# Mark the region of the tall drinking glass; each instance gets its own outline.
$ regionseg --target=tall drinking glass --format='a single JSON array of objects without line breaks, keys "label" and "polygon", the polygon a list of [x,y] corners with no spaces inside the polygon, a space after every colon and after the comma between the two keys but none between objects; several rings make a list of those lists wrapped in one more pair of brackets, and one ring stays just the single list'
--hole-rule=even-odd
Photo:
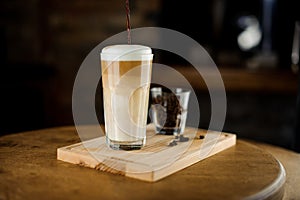
[{"label": "tall drinking glass", "polygon": [[123,45],[118,45],[108,46],[102,49],[101,56],[102,77],[103,87],[104,109],[105,123],[106,141],[108,146],[114,149],[128,150],[139,149],[146,144],[146,128],[148,107],[149,91],[151,79],[153,53],[149,47],[140,45]]}]

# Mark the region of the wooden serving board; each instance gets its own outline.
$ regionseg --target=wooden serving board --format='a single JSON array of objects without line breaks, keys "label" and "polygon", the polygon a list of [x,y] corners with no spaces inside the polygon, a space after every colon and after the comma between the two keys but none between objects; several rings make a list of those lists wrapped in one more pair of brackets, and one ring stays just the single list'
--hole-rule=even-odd
[{"label": "wooden serving board", "polygon": [[105,137],[101,137],[64,147],[58,148],[57,151],[57,159],[63,161],[88,167],[141,180],[152,182],[156,181],[174,173],[204,159],[209,157],[236,144],[236,134],[222,133],[212,131],[202,130],[191,128],[186,128],[184,136],[190,139],[186,142],[177,142],[177,145],[173,146],[168,145],[173,141],[174,136],[160,135],[155,134],[153,127],[149,126],[147,129],[147,138],[146,145],[140,150],[129,151],[113,150],[107,147],[105,141]]}]

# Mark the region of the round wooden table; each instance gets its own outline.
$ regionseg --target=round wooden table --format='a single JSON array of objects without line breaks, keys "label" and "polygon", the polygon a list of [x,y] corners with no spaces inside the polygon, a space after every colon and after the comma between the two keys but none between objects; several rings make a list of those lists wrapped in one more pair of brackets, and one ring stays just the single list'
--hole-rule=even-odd
[{"label": "round wooden table", "polygon": [[[86,199],[90,198],[105,199],[220,199],[280,199],[284,196],[285,171],[279,161],[265,150],[245,141],[237,140],[237,145],[215,155],[154,183],[145,182],[84,167],[63,162],[56,159],[56,148],[81,142],[74,127],[60,127],[15,134],[0,137],[0,199]],[[300,196],[293,196],[293,189],[288,187],[289,191],[288,197],[295,198]],[[279,149],[281,148],[262,146],[267,149]],[[293,152],[283,150],[286,155],[293,154]]]}]

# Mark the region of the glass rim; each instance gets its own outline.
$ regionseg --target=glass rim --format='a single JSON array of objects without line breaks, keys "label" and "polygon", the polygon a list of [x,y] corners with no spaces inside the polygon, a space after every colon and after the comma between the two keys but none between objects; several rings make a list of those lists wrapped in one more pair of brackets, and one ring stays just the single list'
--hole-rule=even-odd
[{"label": "glass rim", "polygon": [[[170,88],[166,88],[176,95],[177,94],[187,94],[191,93],[191,90],[186,88],[177,87],[174,87]],[[167,92],[162,90],[164,88],[162,87],[154,87],[149,90],[152,92],[160,92],[165,93],[169,93],[171,92]]]},{"label": "glass rim", "polygon": [[123,61],[148,61],[146,60],[152,61],[153,59],[154,54],[128,54],[120,55],[116,54],[100,53],[101,62],[102,61],[108,61],[112,62]]}]

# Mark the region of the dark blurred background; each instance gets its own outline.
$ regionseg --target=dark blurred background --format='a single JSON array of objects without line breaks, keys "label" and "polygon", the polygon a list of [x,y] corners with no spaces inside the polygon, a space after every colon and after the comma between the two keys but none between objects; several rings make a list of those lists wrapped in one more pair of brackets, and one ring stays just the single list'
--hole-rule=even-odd
[{"label": "dark blurred background", "polygon": [[[277,145],[291,149],[299,148],[299,118],[297,112],[298,76],[299,44],[299,35],[295,34],[295,24],[299,19],[299,13],[296,0],[205,0],[201,1],[141,0],[130,0],[132,28],[148,26],[159,26],[174,29],[186,34],[199,42],[208,51],[219,68],[223,78],[227,93],[228,109],[224,130],[237,133],[239,137],[252,139]],[[0,87],[1,91],[0,106],[1,110],[0,119],[0,135],[23,131],[56,126],[73,125],[72,112],[72,89],[77,70],[85,57],[95,46],[110,36],[125,30],[125,0],[75,0],[71,1],[45,0],[1,0],[0,5],[0,42],[1,70]],[[191,77],[192,67],[183,60],[167,52],[155,51],[155,62],[166,64],[176,68],[188,77],[195,87],[200,102],[201,118],[199,127],[206,128],[210,118],[210,102],[208,93],[204,84],[198,84],[201,77]],[[294,60],[290,59],[294,52]]]}]

